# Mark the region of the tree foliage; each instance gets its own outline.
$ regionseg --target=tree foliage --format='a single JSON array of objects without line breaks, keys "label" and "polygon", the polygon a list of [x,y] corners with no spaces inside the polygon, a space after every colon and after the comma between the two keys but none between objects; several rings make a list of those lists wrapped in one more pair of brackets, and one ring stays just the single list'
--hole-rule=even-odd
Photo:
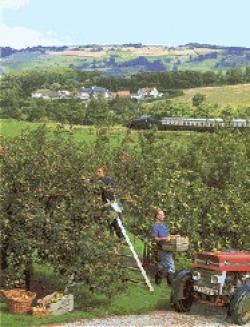
[{"label": "tree foliage", "polygon": [[244,135],[224,131],[217,134],[195,136],[189,136],[189,140],[185,142],[179,141],[174,138],[169,139],[166,134],[149,131],[140,134],[138,144],[136,143],[131,155],[131,145],[123,150],[128,155],[126,160],[121,162],[116,168],[116,173],[121,186],[120,191],[127,200],[127,209],[132,217],[131,228],[142,238],[147,235],[152,219],[154,211],[157,207],[165,209],[167,213],[167,222],[170,226],[173,233],[178,233],[189,236],[191,243],[191,252],[201,250],[226,249],[230,246],[234,248],[243,249],[249,246],[250,207],[249,202],[249,151],[247,145],[249,141],[249,133]]},{"label": "tree foliage", "polygon": [[193,97],[192,100],[193,106],[198,107],[205,101],[206,97],[206,96],[200,93],[196,93]]},{"label": "tree foliage", "polygon": [[1,222],[2,266],[6,269],[7,285],[21,285],[25,271],[32,260],[37,260],[49,264],[64,277],[68,278],[74,274],[76,279],[87,284],[93,289],[106,293],[115,291],[122,286],[121,282],[124,275],[122,264],[114,252],[117,247],[117,240],[110,235],[107,221],[109,216],[98,194],[98,184],[84,184],[81,177],[90,178],[98,166],[105,165],[109,167],[109,174],[115,179],[116,189],[124,206],[123,220],[128,230],[144,240],[148,235],[155,209],[159,207],[167,211],[167,222],[172,233],[186,235],[190,237],[190,254],[200,250],[225,249],[232,247],[238,249],[249,249],[250,204],[249,193],[249,156],[249,132],[241,133],[227,130],[212,134],[189,134],[186,140],[182,134],[174,134],[154,131],[134,132],[128,131],[115,145],[112,140],[112,130],[107,126],[97,127],[95,144],[90,144],[74,142],[71,133],[59,129],[55,134],[42,128],[31,132],[25,132],[20,136],[13,139],[5,139],[1,148],[2,176],[1,190],[2,214]]},{"label": "tree foliage", "polygon": [[1,201],[3,214],[1,220],[2,267],[6,270],[6,286],[22,285],[25,271],[33,259],[50,265],[67,280],[73,275],[76,280],[86,283],[91,289],[105,293],[111,293],[120,288],[123,271],[119,257],[113,255],[117,245],[117,239],[111,235],[108,227],[110,219],[98,193],[98,184],[87,185],[82,181],[82,177],[93,173],[95,163],[92,162],[93,152],[86,144],[78,144],[71,141],[71,136],[66,135],[59,130],[53,135],[49,134],[45,129],[41,128],[33,132],[27,132],[12,140],[4,139],[4,152],[1,157],[2,165]]}]

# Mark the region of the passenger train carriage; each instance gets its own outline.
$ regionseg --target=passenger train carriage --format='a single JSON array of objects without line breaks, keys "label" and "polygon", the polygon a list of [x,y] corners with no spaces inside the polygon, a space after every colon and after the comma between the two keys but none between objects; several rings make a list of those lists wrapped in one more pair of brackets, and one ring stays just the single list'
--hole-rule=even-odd
[{"label": "passenger train carriage", "polygon": [[142,116],[138,117],[131,120],[129,126],[130,128],[141,129],[147,129],[151,127],[156,126],[160,130],[185,130],[208,131],[213,131],[217,128],[243,128],[250,127],[250,121],[245,119],[234,119],[230,121],[225,122],[222,118],[193,118],[175,117],[171,117],[157,118],[147,115]]}]

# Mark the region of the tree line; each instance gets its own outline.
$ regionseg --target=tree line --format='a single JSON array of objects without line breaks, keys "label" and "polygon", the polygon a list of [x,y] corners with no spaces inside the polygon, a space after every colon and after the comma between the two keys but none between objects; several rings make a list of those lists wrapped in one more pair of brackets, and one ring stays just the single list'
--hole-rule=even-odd
[{"label": "tree line", "polygon": [[[92,72],[81,72],[68,69],[63,70],[37,71],[29,71],[17,74],[12,74],[4,76],[0,82],[0,118],[12,118],[30,121],[45,121],[50,120],[60,122],[66,122],[74,124],[95,124],[110,120],[114,123],[126,124],[130,119],[136,115],[145,114],[151,114],[161,116],[185,116],[198,117],[202,115],[206,117],[217,117],[225,114],[229,119],[232,115],[236,118],[247,118],[249,110],[247,108],[233,113],[228,110],[221,109],[216,105],[210,105],[206,103],[202,103],[195,109],[191,106],[187,104],[172,103],[169,99],[182,94],[182,89],[194,87],[233,84],[250,82],[250,66],[243,69],[237,68],[229,70],[225,73],[219,72],[197,72],[191,71],[175,72],[153,73],[141,73],[127,77],[104,77],[100,73]],[[139,88],[152,86],[165,93],[165,100],[151,103],[150,105],[127,98],[108,101],[101,99],[94,100],[86,104],[75,99],[65,100],[56,100],[46,101],[38,99],[31,99],[31,93],[35,90],[41,88],[47,88],[52,90],[63,89],[70,90],[74,96],[84,84],[85,87],[96,85],[105,87],[113,91],[128,89],[132,92],[136,92]]]}]

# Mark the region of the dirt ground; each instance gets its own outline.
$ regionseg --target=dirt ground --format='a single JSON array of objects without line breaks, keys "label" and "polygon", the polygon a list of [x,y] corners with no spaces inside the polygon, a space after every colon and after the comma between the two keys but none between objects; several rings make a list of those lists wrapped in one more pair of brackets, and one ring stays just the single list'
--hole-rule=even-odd
[{"label": "dirt ground", "polygon": [[[191,312],[187,314],[182,314],[172,311],[174,310],[162,311],[156,311],[146,314],[140,315],[118,316],[114,316],[103,319],[85,319],[76,322],[58,325],[53,325],[53,327],[125,327],[174,327],[232,327],[236,326],[229,317],[228,319],[225,309],[220,309],[204,305],[197,305],[199,304],[193,306]],[[249,323],[243,327],[250,327]]]}]

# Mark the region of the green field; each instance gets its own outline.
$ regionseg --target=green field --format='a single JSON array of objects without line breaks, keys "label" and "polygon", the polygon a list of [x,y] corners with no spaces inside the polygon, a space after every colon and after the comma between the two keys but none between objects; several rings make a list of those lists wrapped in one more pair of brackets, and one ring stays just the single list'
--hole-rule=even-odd
[{"label": "green field", "polygon": [[[22,131],[35,129],[41,126],[45,124],[41,123],[34,123],[22,121],[20,121],[12,119],[3,119],[1,120],[0,121],[0,128],[1,134],[7,137],[14,137],[20,135]],[[75,138],[80,140],[82,139],[86,139],[90,141],[94,141],[94,138],[95,132],[94,128],[88,127],[86,128],[82,126],[79,126],[75,125],[72,129],[71,126],[66,124],[67,125],[63,125],[63,128],[67,131],[71,131],[75,132],[73,133]],[[46,123],[46,127],[49,129],[53,129],[60,128],[61,125],[56,123]]]},{"label": "green field", "polygon": [[[0,119],[0,134],[6,137],[15,137],[21,134],[22,131],[35,129],[41,126],[45,125],[51,131],[57,128],[63,128],[66,133],[71,133],[72,137],[77,141],[81,141],[94,142],[96,137],[96,127],[77,125],[73,125],[66,124],[62,125],[58,123],[52,123],[54,122],[43,124],[45,123],[37,123],[14,120],[15,119]],[[116,126],[111,128],[110,133],[112,137],[114,145],[119,144],[120,141],[126,130],[126,129],[120,126]]]},{"label": "green field", "polygon": [[[72,136],[76,141],[81,142],[83,141],[91,143],[95,141],[96,137],[96,133],[97,129],[95,127],[78,125],[71,125],[65,124],[63,125],[51,122],[52,123],[39,123],[20,121],[12,119],[0,119],[0,135],[7,137],[15,137],[21,134],[22,131],[35,129],[41,126],[46,125],[49,131],[53,131],[57,128],[63,128],[65,133]],[[203,137],[203,134],[190,131],[163,131],[156,132],[160,135],[161,140],[165,139],[166,141],[178,144],[180,139],[185,143],[189,141],[188,136],[191,135],[198,138]],[[111,141],[113,146],[118,146],[123,138],[127,130],[127,128],[117,125],[110,128],[109,132],[111,136]],[[133,130],[131,131],[133,139],[137,139],[139,131]]]},{"label": "green field", "polygon": [[0,59],[0,67],[2,67],[5,72],[12,72],[29,70],[40,69],[46,69],[65,68],[72,64],[78,65],[84,62],[85,63],[92,60],[89,58],[70,57],[66,56],[57,56],[45,55],[34,53],[29,54],[25,53],[23,54],[15,54],[10,57]]},{"label": "green field", "polygon": [[185,101],[192,102],[192,98],[196,93],[200,93],[206,95],[207,101],[211,103],[221,105],[244,106],[250,106],[250,84],[240,84],[238,85],[232,85],[217,87],[211,87],[195,88],[184,91],[185,95],[179,98],[180,99]]}]

